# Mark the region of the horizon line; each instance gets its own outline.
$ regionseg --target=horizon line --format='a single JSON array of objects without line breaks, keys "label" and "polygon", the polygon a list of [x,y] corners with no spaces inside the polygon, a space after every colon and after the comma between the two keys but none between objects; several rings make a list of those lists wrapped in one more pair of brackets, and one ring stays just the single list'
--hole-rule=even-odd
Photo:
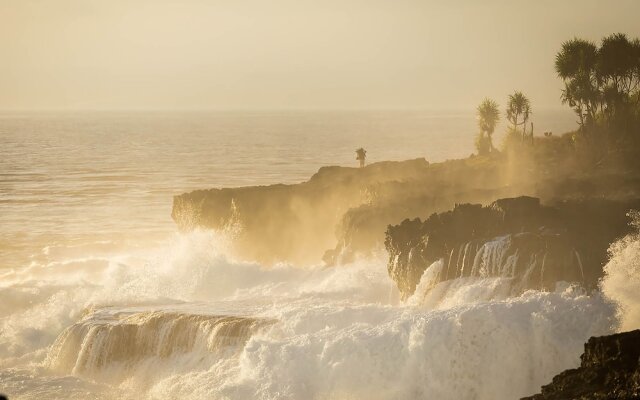
[{"label": "horizon line", "polygon": [[[147,112],[151,113],[162,112],[309,112],[313,111],[322,112],[347,112],[370,111],[467,111],[471,110],[475,111],[476,106],[454,107],[423,107],[417,106],[415,107],[276,107],[270,108],[264,107],[249,107],[245,108],[237,107],[230,107],[226,108],[218,107],[169,108],[0,108],[0,114],[17,113],[70,113],[79,112],[83,113],[92,112],[98,113],[121,112],[142,113]],[[565,110],[571,113],[572,109],[561,106],[539,106],[535,109],[546,111],[555,110]]]}]

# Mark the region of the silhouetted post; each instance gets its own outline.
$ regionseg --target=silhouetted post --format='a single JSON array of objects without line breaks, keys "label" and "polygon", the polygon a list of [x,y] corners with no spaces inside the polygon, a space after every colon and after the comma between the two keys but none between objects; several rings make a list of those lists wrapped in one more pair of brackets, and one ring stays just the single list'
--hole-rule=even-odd
[{"label": "silhouetted post", "polygon": [[366,152],[367,151],[362,148],[360,148],[355,151],[356,153],[356,160],[358,160],[361,168],[365,166]]}]

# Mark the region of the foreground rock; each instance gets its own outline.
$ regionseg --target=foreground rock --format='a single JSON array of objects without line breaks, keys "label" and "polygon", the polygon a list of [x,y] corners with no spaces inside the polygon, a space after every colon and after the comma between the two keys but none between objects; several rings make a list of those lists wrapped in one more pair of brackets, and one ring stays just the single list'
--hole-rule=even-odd
[{"label": "foreground rock", "polygon": [[618,201],[597,199],[559,202],[552,206],[542,206],[538,198],[522,197],[497,200],[488,206],[477,204],[457,204],[453,210],[433,215],[424,221],[420,219],[408,220],[387,229],[385,245],[389,255],[388,271],[404,298],[412,296],[425,270],[438,260],[442,260],[434,283],[464,277],[505,277],[513,280],[512,290],[519,293],[527,289],[552,289],[557,281],[577,282],[588,288],[594,288],[602,274],[609,244],[617,238],[630,232],[627,215],[630,208],[640,207],[640,201]]},{"label": "foreground rock", "polygon": [[551,383],[543,387],[540,394],[525,398],[525,400],[557,400],[574,399],[578,400],[615,399],[640,399],[640,329],[629,332],[600,337],[592,337],[585,345],[585,350],[581,358],[581,364],[579,368],[565,371],[554,377]]}]

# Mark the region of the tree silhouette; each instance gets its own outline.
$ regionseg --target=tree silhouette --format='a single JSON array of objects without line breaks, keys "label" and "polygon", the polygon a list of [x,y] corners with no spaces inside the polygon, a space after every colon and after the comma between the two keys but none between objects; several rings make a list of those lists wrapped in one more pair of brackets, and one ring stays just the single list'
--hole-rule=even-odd
[{"label": "tree silhouette", "polygon": [[599,53],[597,73],[598,77],[605,87],[611,87],[618,93],[622,95],[627,95],[638,86],[636,70],[638,66],[638,55],[635,48],[638,44],[637,38],[635,43],[631,42],[625,34],[619,33],[605,37],[602,41]]},{"label": "tree silhouette", "polygon": [[640,68],[640,44],[637,39],[633,42],[629,40],[625,34],[618,33],[603,38],[599,51],[597,71],[598,78],[602,88],[602,103],[605,111],[604,116],[611,122],[614,118],[622,121],[629,112],[627,105],[632,104],[633,93],[640,85],[640,76],[637,72]]},{"label": "tree silhouette", "polygon": [[513,94],[509,96],[506,112],[507,120],[512,123],[514,132],[517,131],[517,126],[522,125],[523,126],[522,139],[524,142],[526,131],[526,125],[530,117],[531,111],[530,100],[521,92],[517,91]]},{"label": "tree silhouette", "polygon": [[492,136],[495,130],[495,127],[500,118],[500,114],[497,103],[493,99],[485,98],[477,109],[478,121],[480,132],[476,141],[476,145],[479,154],[485,154],[494,150]]},{"label": "tree silhouette", "polygon": [[359,148],[355,151],[356,153],[356,160],[358,160],[361,168],[365,166],[366,152],[367,151],[363,148]]},{"label": "tree silhouette", "polygon": [[579,117],[580,126],[584,127],[586,123],[594,120],[600,96],[598,88],[599,84],[596,70],[598,62],[598,49],[594,43],[581,39],[575,38],[563,43],[561,51],[556,55],[555,66],[556,71],[559,77],[563,79],[565,86],[561,98],[563,102],[569,104],[574,110]]},{"label": "tree silhouette", "polygon": [[625,34],[618,33],[603,37],[599,49],[594,43],[576,38],[563,43],[561,50],[556,56],[555,67],[559,77],[563,79],[565,86],[561,97],[562,101],[572,107],[578,116],[582,132],[603,132],[615,141],[627,138],[640,127],[640,54],[640,39],[630,40]]}]

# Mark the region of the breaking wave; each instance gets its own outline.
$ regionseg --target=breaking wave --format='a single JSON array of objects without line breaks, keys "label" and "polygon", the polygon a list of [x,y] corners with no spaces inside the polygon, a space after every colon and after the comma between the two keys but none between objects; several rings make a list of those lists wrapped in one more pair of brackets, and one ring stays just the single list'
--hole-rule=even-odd
[{"label": "breaking wave", "polygon": [[635,231],[612,244],[609,249],[610,259],[604,268],[605,275],[601,282],[601,290],[606,296],[617,304],[621,330],[640,329],[640,212],[633,211],[629,213]]},{"label": "breaking wave", "polygon": [[0,288],[1,312],[0,365],[7,391],[17,398],[58,397],[85,398],[118,391],[120,398],[249,399],[402,399],[425,398],[450,399],[511,399],[534,393],[556,373],[577,365],[586,338],[611,332],[616,323],[614,306],[599,294],[586,294],[581,288],[560,283],[553,292],[530,290],[513,297],[507,278],[475,276],[436,282],[442,263],[435,263],[426,270],[414,296],[404,303],[388,276],[384,259],[367,259],[331,268],[322,267],[300,268],[284,264],[269,268],[227,257],[229,241],[214,232],[194,232],[178,236],[152,249],[70,259],[5,273]]}]

